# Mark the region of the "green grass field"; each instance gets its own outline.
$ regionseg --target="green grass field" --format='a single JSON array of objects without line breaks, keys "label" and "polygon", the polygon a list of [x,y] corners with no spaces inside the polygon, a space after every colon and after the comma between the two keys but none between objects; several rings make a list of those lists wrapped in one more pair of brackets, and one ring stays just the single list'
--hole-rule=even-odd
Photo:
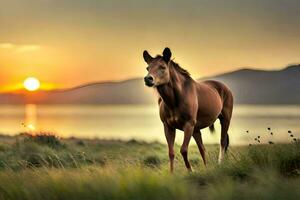
[{"label": "green grass field", "polygon": [[196,146],[190,146],[189,156],[194,172],[189,174],[185,168],[179,152],[180,146],[176,146],[175,174],[169,174],[167,146],[156,142],[150,143],[135,141],[83,140],[74,138],[66,139],[59,139],[53,136],[41,135],[36,137],[21,135],[16,137],[0,136],[0,199],[26,199],[30,200],[41,199],[148,199],[232,199],[300,199],[300,141],[295,141],[289,144],[263,144],[248,146],[236,146],[230,147],[225,162],[221,165],[217,165],[218,145],[207,145],[208,167],[204,167]]}]

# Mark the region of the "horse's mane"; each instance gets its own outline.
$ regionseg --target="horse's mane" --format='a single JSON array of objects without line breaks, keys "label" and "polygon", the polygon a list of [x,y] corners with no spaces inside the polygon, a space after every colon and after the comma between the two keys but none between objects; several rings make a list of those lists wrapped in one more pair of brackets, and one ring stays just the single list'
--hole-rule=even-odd
[{"label": "horse's mane", "polygon": [[187,70],[182,68],[178,63],[176,63],[172,60],[171,59],[171,63],[175,70],[181,74],[185,77],[187,78],[191,78],[190,74]]},{"label": "horse's mane", "polygon": [[[190,79],[191,77],[189,72],[185,69],[184,69],[177,63],[172,60],[171,61],[170,60],[171,64],[175,70],[186,78]],[[159,55],[158,55],[154,58],[159,58],[163,59],[163,57]]]}]

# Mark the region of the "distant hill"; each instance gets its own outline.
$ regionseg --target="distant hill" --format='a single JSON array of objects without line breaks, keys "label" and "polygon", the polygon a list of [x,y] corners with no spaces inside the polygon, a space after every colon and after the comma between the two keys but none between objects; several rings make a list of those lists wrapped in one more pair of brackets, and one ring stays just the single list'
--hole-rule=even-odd
[{"label": "distant hill", "polygon": [[275,71],[270,71],[247,69],[243,69],[229,73],[224,74],[212,77],[212,79],[224,82],[231,88],[234,94],[236,103],[247,104],[300,104],[300,65],[293,65],[285,68],[281,70]]},{"label": "distant hill", "polygon": [[[13,93],[4,93],[0,94],[0,104],[6,104],[10,103],[15,104],[31,103],[50,104],[145,104],[156,103],[155,94],[153,90],[144,86],[143,79],[134,79],[118,82],[106,82],[94,83],[66,90],[43,91],[30,94],[21,92],[17,94]],[[221,81],[228,85],[232,90],[234,94],[236,103],[245,104],[300,104],[300,65],[294,65],[277,71],[270,71],[247,69],[243,69],[207,78]]]},{"label": "distant hill", "polygon": [[18,94],[14,94],[8,93],[4,94],[0,94],[0,103],[15,103],[19,104],[28,103],[51,104],[144,104],[155,103],[155,99],[153,96],[154,91],[148,88],[144,85],[143,79],[132,79],[124,81],[118,82],[105,82],[93,83],[85,85],[70,89],[63,90],[47,91],[36,92],[30,94],[22,92]]}]

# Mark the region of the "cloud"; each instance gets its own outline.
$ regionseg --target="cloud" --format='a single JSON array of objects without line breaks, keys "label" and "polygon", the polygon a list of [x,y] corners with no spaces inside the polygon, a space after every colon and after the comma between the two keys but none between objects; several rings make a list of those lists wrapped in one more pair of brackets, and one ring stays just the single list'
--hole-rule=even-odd
[{"label": "cloud", "polygon": [[28,52],[35,51],[40,49],[40,46],[38,45],[22,45],[18,47],[17,50],[19,52]]},{"label": "cloud", "polygon": [[0,43],[0,48],[5,49],[11,49],[15,47],[15,45],[11,43]]},{"label": "cloud", "polygon": [[11,43],[0,43],[0,49],[8,49],[13,50],[19,53],[28,52],[36,51],[40,49],[41,47],[40,45],[30,44],[25,44],[19,45]]}]

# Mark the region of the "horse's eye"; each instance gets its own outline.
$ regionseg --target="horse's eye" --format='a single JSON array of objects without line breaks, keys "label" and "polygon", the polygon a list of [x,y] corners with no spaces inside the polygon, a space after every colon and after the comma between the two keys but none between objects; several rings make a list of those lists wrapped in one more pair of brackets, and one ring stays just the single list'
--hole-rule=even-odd
[{"label": "horse's eye", "polygon": [[160,64],[159,69],[163,70],[167,69],[163,66],[161,65]]}]

